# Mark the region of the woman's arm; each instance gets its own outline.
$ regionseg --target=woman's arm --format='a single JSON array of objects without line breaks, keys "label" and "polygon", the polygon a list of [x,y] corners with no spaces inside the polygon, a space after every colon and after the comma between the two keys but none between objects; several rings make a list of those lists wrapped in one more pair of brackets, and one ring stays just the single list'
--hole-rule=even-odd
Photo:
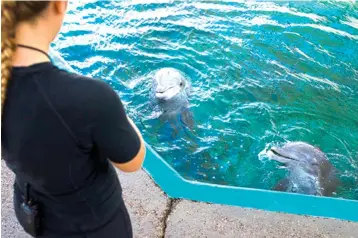
[{"label": "woman's arm", "polygon": [[134,172],[140,169],[143,163],[146,153],[145,143],[144,142],[141,134],[136,126],[130,118],[127,119],[136,132],[140,140],[140,148],[137,154],[131,161],[124,163],[118,163],[112,162],[113,165],[119,169],[125,172]]},{"label": "woman's arm", "polygon": [[113,165],[124,172],[134,172],[140,169],[143,163],[145,157],[146,151],[145,145],[141,134],[131,119],[129,119],[125,111],[122,103],[119,97],[110,86],[103,82],[97,82],[100,90],[96,93],[94,102],[95,112],[93,131],[92,134],[94,143],[97,145],[100,154],[108,158]]}]

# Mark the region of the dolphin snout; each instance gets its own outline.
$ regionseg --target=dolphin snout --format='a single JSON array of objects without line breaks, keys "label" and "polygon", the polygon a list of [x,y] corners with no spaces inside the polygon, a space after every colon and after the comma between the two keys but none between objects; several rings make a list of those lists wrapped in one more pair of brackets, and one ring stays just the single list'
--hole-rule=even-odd
[{"label": "dolphin snout", "polygon": [[278,148],[276,147],[272,147],[268,149],[270,150],[267,151],[268,154],[273,155],[279,156],[281,154],[279,153],[278,152]]},{"label": "dolphin snout", "polygon": [[289,161],[299,161],[298,159],[293,157],[290,152],[285,150],[281,148],[275,147],[274,146],[270,148],[268,152],[269,156],[270,156],[275,159],[273,160],[281,161],[285,160],[286,162]]},{"label": "dolphin snout", "polygon": [[162,93],[166,91],[166,88],[162,86],[158,86],[156,89],[156,93]]}]

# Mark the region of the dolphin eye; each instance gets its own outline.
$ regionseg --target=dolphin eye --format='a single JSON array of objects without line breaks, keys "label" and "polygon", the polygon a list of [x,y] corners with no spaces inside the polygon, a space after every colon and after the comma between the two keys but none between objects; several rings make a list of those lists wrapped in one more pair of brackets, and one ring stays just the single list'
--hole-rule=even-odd
[{"label": "dolphin eye", "polygon": [[180,86],[183,86],[183,82],[180,82]]}]

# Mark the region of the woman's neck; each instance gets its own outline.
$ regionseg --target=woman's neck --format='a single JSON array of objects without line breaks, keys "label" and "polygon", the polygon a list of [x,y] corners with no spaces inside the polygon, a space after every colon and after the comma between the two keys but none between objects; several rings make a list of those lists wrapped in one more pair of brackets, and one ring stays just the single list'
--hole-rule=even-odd
[{"label": "woman's neck", "polygon": [[[26,24],[17,26],[16,35],[16,43],[36,48],[43,51],[47,53],[49,49],[51,41],[48,36],[47,38],[46,29],[37,25],[36,27]],[[13,57],[12,66],[27,66],[32,65],[37,63],[48,62],[49,58],[44,54],[38,51],[31,49],[21,47],[17,47]]]}]

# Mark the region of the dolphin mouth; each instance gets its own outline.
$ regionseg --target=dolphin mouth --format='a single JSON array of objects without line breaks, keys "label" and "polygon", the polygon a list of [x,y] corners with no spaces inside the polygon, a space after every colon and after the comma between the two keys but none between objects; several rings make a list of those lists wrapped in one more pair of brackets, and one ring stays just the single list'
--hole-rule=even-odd
[{"label": "dolphin mouth", "polygon": [[285,155],[281,154],[277,151],[275,149],[271,148],[270,151],[277,156],[287,159],[296,161],[300,161],[296,159]]},{"label": "dolphin mouth", "polygon": [[174,86],[170,86],[172,87],[167,88],[164,90],[156,90],[157,95],[158,94],[162,94],[171,89],[175,87]]},{"label": "dolphin mouth", "polygon": [[162,88],[157,89],[155,92],[155,96],[157,100],[160,100],[167,101],[173,98],[178,94],[180,93],[180,92],[176,90],[176,86],[171,86],[169,87],[164,89]]}]

